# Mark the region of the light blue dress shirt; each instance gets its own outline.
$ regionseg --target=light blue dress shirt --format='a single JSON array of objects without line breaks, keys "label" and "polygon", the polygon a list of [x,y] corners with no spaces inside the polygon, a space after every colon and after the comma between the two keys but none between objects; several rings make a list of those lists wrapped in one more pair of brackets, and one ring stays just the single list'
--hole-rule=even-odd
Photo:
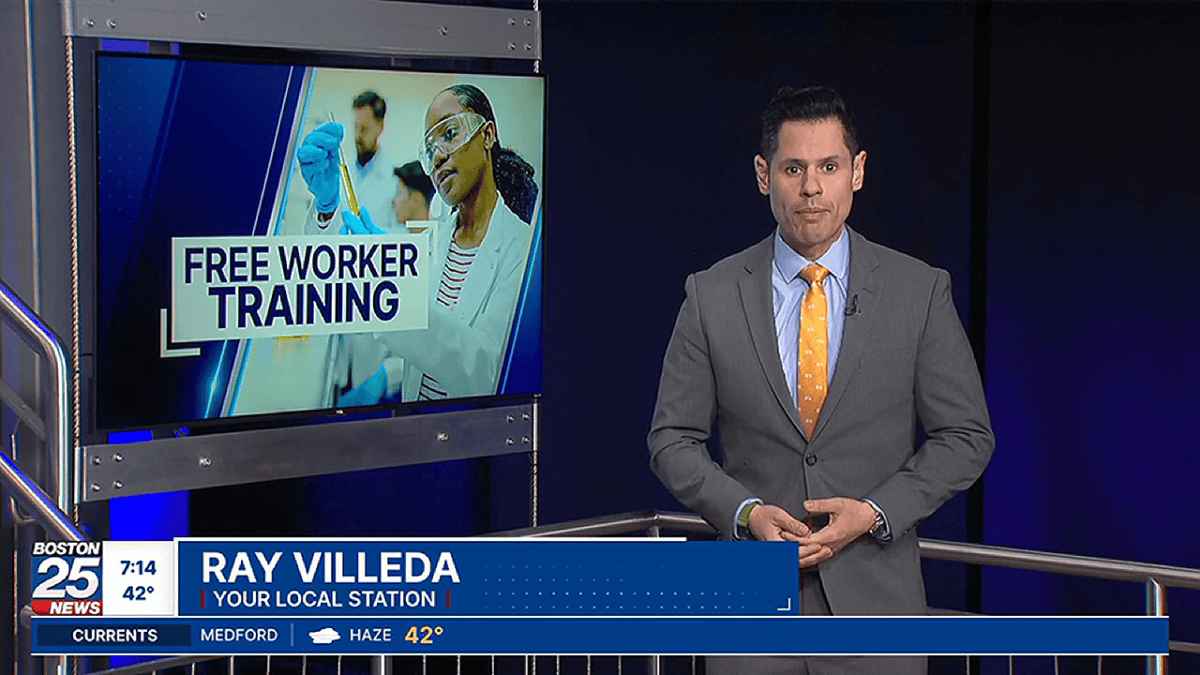
[{"label": "light blue dress shirt", "polygon": [[[800,304],[810,285],[799,273],[810,264],[818,264],[830,271],[823,282],[827,302],[828,358],[827,373],[830,383],[834,376],[841,345],[849,283],[850,257],[849,237],[845,229],[824,255],[816,260],[810,260],[799,254],[786,243],[777,229],[774,241],[774,262],[772,269],[773,311],[780,359],[793,403],[797,402],[798,356],[798,343],[801,319]],[[864,500],[883,516],[885,525],[877,535],[883,541],[890,539],[890,524],[881,509],[871,500]],[[737,532],[736,515],[750,503],[762,504],[762,500],[756,498],[743,501],[735,513],[735,533]]]},{"label": "light blue dress shirt", "polygon": [[797,401],[798,353],[798,340],[800,328],[800,305],[810,285],[799,273],[809,265],[815,263],[828,269],[830,273],[823,282],[828,306],[827,311],[828,379],[832,381],[838,360],[844,323],[844,314],[847,298],[850,252],[849,238],[845,229],[825,254],[816,260],[809,260],[798,253],[783,240],[777,228],[774,240],[774,263],[772,271],[773,306],[778,348],[783,369],[793,403]]}]

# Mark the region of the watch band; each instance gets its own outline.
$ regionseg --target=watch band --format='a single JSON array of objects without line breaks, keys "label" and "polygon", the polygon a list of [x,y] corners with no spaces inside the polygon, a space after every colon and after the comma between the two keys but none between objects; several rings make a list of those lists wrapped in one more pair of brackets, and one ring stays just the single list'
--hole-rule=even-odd
[{"label": "watch band", "polygon": [[864,503],[871,507],[875,514],[874,522],[872,524],[867,533],[874,538],[880,541],[886,541],[889,537],[886,529],[887,523],[886,519],[881,508],[879,507],[870,500],[864,500]]},{"label": "watch band", "polygon": [[884,517],[881,511],[872,507],[875,513],[875,518],[873,524],[867,532],[873,536],[877,536],[885,525]]},{"label": "watch band", "polygon": [[744,504],[738,513],[735,521],[736,527],[734,535],[736,539],[752,539],[753,537],[749,527],[749,521],[750,515],[753,509],[762,503],[757,500],[751,500]]}]

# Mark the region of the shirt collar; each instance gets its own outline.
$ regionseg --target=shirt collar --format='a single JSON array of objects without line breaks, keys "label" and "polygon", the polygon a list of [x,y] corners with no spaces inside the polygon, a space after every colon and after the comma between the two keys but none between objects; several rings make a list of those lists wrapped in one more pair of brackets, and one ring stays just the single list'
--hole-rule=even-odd
[{"label": "shirt collar", "polygon": [[806,266],[813,263],[819,264],[829,270],[832,276],[844,286],[849,270],[850,245],[847,230],[843,228],[842,233],[825,254],[816,260],[809,260],[792,249],[783,239],[777,227],[774,242],[774,262],[783,279],[789,282],[797,277]]}]

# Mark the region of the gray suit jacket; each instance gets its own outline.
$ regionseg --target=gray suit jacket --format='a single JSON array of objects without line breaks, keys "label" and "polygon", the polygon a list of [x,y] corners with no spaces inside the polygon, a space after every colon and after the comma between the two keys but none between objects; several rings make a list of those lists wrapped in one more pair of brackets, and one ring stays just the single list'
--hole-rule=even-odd
[{"label": "gray suit jacket", "polygon": [[[977,366],[952,301],[948,273],[867,240],[851,229],[848,307],[856,296],[858,313],[845,318],[841,349],[824,407],[812,438],[806,437],[786,384],[778,352],[772,305],[773,236],[686,279],[686,296],[667,349],[649,441],[652,469],[680,500],[728,536],[738,505],[756,496],[803,519],[805,499],[833,497],[870,498],[887,514],[894,537],[886,545],[864,535],[818,567],[829,605],[835,615],[923,613],[926,608],[915,525],[982,474],[995,445]],[[706,448],[715,424],[724,463],[716,464]],[[915,449],[918,419],[929,439]]]}]

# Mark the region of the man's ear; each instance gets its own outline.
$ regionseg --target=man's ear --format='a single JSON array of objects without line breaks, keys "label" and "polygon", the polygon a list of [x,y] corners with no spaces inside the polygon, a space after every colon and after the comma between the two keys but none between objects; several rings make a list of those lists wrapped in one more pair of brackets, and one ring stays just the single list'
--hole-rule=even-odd
[{"label": "man's ear", "polygon": [[860,190],[864,184],[865,172],[865,164],[867,156],[866,150],[861,150],[855,158],[853,162],[852,187],[854,191]]},{"label": "man's ear", "polygon": [[760,155],[756,155],[754,159],[754,165],[756,177],[756,181],[761,194],[765,195],[769,195],[770,187],[770,167],[769,162]]}]

